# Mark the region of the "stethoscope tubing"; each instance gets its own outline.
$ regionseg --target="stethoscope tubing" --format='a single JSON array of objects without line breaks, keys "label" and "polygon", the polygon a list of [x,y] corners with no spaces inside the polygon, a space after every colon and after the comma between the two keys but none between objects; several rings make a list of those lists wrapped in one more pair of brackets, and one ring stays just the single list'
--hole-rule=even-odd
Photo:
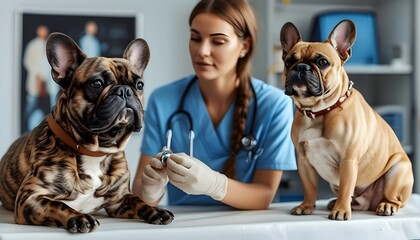
[{"label": "stethoscope tubing", "polygon": [[[167,142],[165,148],[166,149],[162,154],[160,159],[164,164],[169,156],[170,157],[171,152],[172,128],[172,123],[174,119],[177,115],[185,115],[187,118],[190,126],[189,135],[189,156],[193,157],[193,141],[195,137],[195,133],[193,129],[193,121],[190,113],[183,109],[186,96],[194,82],[199,79],[195,76],[188,84],[183,93],[181,99],[180,103],[177,110],[171,114],[167,122],[167,135],[166,133]],[[254,87],[250,81],[251,90],[252,88],[253,93],[255,108],[253,114],[253,120],[252,118],[250,133],[243,137],[241,141],[244,149],[251,151],[256,146],[257,142],[252,134],[254,129],[254,125],[256,118],[256,113],[258,109],[257,98]],[[252,144],[244,147],[244,142]]]}]

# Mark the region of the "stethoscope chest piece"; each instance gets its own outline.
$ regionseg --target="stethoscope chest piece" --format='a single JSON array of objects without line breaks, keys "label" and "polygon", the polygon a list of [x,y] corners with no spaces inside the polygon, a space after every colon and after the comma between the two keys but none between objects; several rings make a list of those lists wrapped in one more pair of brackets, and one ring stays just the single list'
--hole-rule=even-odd
[{"label": "stethoscope chest piece", "polygon": [[171,155],[171,151],[167,150],[165,150],[162,154],[160,158],[160,162],[161,161],[163,165],[166,165],[166,161]]},{"label": "stethoscope chest piece", "polygon": [[245,150],[250,151],[257,145],[257,140],[251,135],[246,135],[248,136],[244,136],[241,140],[241,144],[242,146]]}]

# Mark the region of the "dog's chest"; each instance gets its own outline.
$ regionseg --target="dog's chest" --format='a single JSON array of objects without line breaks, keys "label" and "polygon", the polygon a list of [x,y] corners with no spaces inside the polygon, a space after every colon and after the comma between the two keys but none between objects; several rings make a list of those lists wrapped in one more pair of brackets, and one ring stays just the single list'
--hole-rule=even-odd
[{"label": "dog's chest", "polygon": [[324,128],[322,122],[317,119],[311,119],[307,117],[303,117],[303,120],[299,121],[298,128],[298,141],[299,143],[304,142],[306,142],[314,139],[321,138]]},{"label": "dog's chest", "polygon": [[329,182],[334,183],[338,183],[339,178],[338,173],[339,164],[340,160],[340,155],[333,141],[324,137],[323,134],[324,128],[320,126],[314,125],[313,119],[307,119],[305,123],[302,127],[299,133],[299,138],[298,143],[299,153],[304,155],[311,165],[315,168],[319,175]]},{"label": "dog's chest", "polygon": [[[93,211],[104,203],[104,197],[96,197],[94,196],[96,189],[100,187],[102,183],[100,178],[103,174],[101,167],[102,162],[99,158],[94,157],[82,156],[82,161],[81,168],[85,175],[91,178],[89,189],[83,193],[79,193],[76,199],[69,201],[62,201],[72,208],[83,213],[89,213]],[[100,157],[101,158],[105,157]]]}]

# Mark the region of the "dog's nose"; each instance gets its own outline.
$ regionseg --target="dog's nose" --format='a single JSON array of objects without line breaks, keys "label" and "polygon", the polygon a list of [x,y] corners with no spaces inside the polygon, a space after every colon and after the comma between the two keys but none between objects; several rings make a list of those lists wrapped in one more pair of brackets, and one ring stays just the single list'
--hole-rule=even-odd
[{"label": "dog's nose", "polygon": [[116,94],[121,97],[121,98],[126,99],[132,96],[133,94],[132,89],[128,86],[118,86],[118,89],[116,90]]},{"label": "dog's nose", "polygon": [[298,65],[297,63],[296,70],[301,72],[310,71],[311,69],[310,65],[303,63],[299,63]]}]

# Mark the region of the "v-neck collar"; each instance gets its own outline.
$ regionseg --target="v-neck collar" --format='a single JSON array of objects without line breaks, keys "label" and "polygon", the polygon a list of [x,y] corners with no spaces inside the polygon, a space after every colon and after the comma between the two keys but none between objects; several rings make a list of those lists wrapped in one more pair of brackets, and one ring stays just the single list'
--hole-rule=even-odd
[{"label": "v-neck collar", "polygon": [[209,146],[205,148],[212,154],[210,155],[217,154],[215,155],[225,154],[230,148],[229,144],[231,136],[232,125],[234,114],[235,101],[233,101],[228,110],[223,117],[219,124],[217,128],[215,128],[212,122],[201,92],[197,80],[197,82],[192,85],[190,91],[191,93],[186,96],[186,101],[191,108],[187,110],[190,112],[194,122],[195,120],[194,126],[196,133],[200,135],[197,139],[200,139],[204,145]]}]

